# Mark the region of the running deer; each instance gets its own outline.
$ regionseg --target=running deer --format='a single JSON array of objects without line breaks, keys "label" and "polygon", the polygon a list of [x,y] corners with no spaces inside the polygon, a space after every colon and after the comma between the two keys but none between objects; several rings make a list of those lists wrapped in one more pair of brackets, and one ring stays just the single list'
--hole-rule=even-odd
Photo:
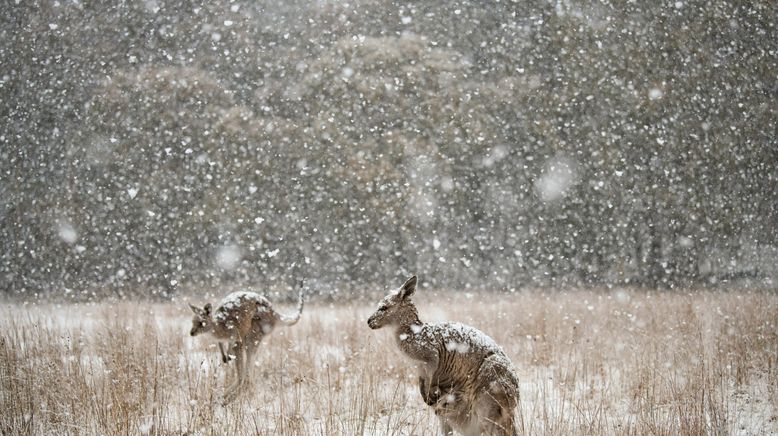
[{"label": "running deer", "polygon": [[413,276],[396,292],[390,293],[380,303],[377,311],[368,318],[369,328],[376,329],[389,326],[395,329],[395,341],[402,352],[418,364],[420,393],[425,402],[433,408],[440,421],[444,435],[453,434],[454,430],[464,435],[516,435],[514,412],[519,400],[518,380],[510,361],[503,351],[489,336],[474,328],[457,323],[445,323],[431,324],[420,321],[417,310],[411,298],[416,289],[417,277]]},{"label": "running deer", "polygon": [[[189,304],[194,314],[190,335],[210,334],[217,340],[222,359],[226,363],[231,359],[236,359],[236,376],[234,382],[225,390],[224,403],[228,403],[235,397],[246,378],[247,369],[259,344],[266,335],[270,334],[277,324],[291,326],[299,321],[303,308],[303,293],[301,284],[297,311],[294,315],[288,316],[276,312],[267,298],[256,293],[243,291],[229,294],[220,303],[219,307],[212,311],[212,306],[208,302],[202,309]],[[222,341],[228,342],[228,352],[225,351]]]}]

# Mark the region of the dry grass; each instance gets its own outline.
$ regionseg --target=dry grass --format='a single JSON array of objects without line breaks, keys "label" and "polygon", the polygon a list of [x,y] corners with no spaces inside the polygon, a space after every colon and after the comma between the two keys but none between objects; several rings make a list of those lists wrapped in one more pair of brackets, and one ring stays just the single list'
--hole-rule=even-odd
[{"label": "dry grass", "polygon": [[[298,326],[277,329],[260,349],[252,373],[253,385],[227,408],[219,405],[225,369],[211,340],[188,337],[190,313],[183,302],[174,304],[8,305],[0,307],[0,434],[165,434],[354,435],[437,434],[437,420],[423,405],[416,388],[414,373],[394,349],[389,331],[370,331],[365,322],[374,305],[346,304],[340,307],[309,304]],[[766,434],[778,432],[778,295],[757,293],[709,293],[677,294],[624,291],[579,291],[563,293],[524,293],[515,295],[435,296],[421,292],[417,298],[423,320],[457,320],[480,328],[500,343],[513,360],[522,381],[519,420],[524,434],[691,434]]]}]

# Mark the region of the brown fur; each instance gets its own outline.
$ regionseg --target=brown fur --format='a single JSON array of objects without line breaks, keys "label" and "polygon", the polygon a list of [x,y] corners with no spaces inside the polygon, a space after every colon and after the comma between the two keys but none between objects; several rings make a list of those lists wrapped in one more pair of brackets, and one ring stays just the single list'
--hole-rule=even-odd
[{"label": "brown fur", "polygon": [[[272,332],[277,324],[292,325],[298,321],[302,312],[303,304],[302,294],[300,294],[298,312],[291,317],[280,314],[274,310],[269,300],[258,294],[251,292],[235,292],[224,298],[216,310],[212,312],[210,302],[201,309],[190,304],[190,307],[194,313],[190,335],[195,336],[202,334],[209,334],[217,339],[222,359],[225,363],[232,359],[236,360],[236,376],[232,385],[225,390],[224,402],[227,403],[234,398],[245,381],[248,367],[259,344],[265,336]],[[222,341],[226,341],[229,345],[226,353]]]},{"label": "brown fur", "polygon": [[428,324],[420,321],[417,310],[410,297],[415,292],[417,279],[413,275],[398,292],[387,295],[379,305],[378,310],[368,319],[368,325],[373,329],[390,326],[395,328],[395,340],[401,351],[420,366],[419,384],[422,397],[427,404],[433,407],[440,420],[444,434],[452,434],[454,430],[466,435],[515,435],[514,410],[518,403],[518,381],[510,361],[499,346],[490,338],[474,328],[455,323]]}]

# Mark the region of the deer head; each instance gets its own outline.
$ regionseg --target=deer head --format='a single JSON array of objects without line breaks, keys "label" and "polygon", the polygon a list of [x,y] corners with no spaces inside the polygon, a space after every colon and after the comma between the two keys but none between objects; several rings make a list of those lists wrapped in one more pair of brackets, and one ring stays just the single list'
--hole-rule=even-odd
[{"label": "deer head", "polygon": [[417,278],[415,275],[406,281],[399,291],[391,293],[384,298],[379,304],[377,311],[371,315],[368,320],[368,324],[371,329],[378,329],[388,325],[409,325],[414,323],[418,323],[418,312],[410,297],[415,293],[417,282]]},{"label": "deer head", "polygon": [[213,321],[211,315],[211,311],[212,307],[210,303],[207,303],[202,309],[190,304],[190,307],[194,313],[192,321],[192,328],[190,332],[190,336],[196,336],[200,334],[209,332],[213,330]]}]

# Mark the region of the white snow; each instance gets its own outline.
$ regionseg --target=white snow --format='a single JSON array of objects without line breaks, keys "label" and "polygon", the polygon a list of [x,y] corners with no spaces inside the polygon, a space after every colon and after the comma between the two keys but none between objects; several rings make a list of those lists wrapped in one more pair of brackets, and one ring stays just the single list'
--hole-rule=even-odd
[{"label": "white snow", "polygon": [[223,246],[218,249],[216,260],[218,266],[223,269],[227,270],[234,269],[240,261],[242,255],[241,248],[235,244],[229,244]]},{"label": "white snow", "polygon": [[69,244],[75,243],[78,239],[78,233],[72,224],[68,221],[63,221],[59,222],[59,227],[58,231],[60,238],[64,241]]},{"label": "white snow", "polygon": [[138,429],[140,433],[144,435],[149,434],[153,426],[153,422],[151,418],[147,418],[139,427]]},{"label": "white snow", "polygon": [[481,331],[469,326],[458,323],[445,322],[434,324],[425,324],[421,326],[410,326],[414,335],[412,339],[424,343],[434,344],[441,340],[443,345],[449,351],[453,351],[461,353],[476,352],[484,352],[489,351],[503,353],[501,348],[496,343],[493,339]]},{"label": "white snow", "polygon": [[468,352],[471,347],[465,342],[451,341],[445,342],[445,347],[447,351],[452,351],[464,354]]},{"label": "white snow", "polygon": [[650,89],[648,95],[651,100],[657,100],[663,97],[663,91],[660,89],[655,87]]},{"label": "white snow", "polygon": [[238,308],[246,301],[252,301],[260,303],[263,306],[271,306],[270,302],[263,296],[251,291],[238,291],[229,294],[221,300],[213,315],[214,320],[219,321],[224,320],[230,312]]},{"label": "white snow", "polygon": [[540,197],[543,201],[550,202],[559,200],[566,196],[569,190],[577,181],[577,165],[571,159],[564,157],[555,157],[547,162],[545,169],[541,176],[535,181],[535,188]]},{"label": "white snow", "polygon": [[630,296],[625,289],[616,289],[614,293],[615,295],[616,300],[620,303],[624,304],[629,302],[630,300]]}]

